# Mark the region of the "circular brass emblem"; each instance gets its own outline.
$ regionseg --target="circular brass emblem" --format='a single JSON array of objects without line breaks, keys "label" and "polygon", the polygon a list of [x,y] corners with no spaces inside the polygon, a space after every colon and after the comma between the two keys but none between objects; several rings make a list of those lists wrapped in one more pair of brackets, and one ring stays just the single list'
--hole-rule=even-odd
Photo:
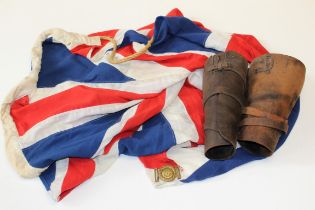
[{"label": "circular brass emblem", "polygon": [[159,169],[158,168],[158,173],[159,177],[162,181],[169,182],[173,181],[177,176],[178,178],[178,171],[177,167],[176,169],[172,166],[165,166],[163,167]]}]

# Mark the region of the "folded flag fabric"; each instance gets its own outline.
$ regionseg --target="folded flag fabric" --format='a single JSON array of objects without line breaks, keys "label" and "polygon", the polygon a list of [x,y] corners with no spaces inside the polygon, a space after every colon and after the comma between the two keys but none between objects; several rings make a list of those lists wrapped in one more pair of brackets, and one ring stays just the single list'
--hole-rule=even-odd
[{"label": "folded flag fabric", "polygon": [[[1,113],[5,135],[6,148],[10,160],[19,174],[25,177],[40,177],[44,185],[54,199],[60,200],[77,186],[92,177],[104,173],[121,154],[138,157],[143,164],[152,183],[158,187],[191,182],[219,175],[245,163],[262,158],[250,155],[239,147],[234,158],[224,161],[212,161],[204,158],[204,138],[203,127],[204,115],[202,107],[202,75],[204,64],[208,57],[219,52],[233,50],[243,55],[249,62],[268,51],[251,35],[221,33],[205,28],[201,23],[185,18],[178,9],[174,9],[166,16],[158,16],[154,23],[136,30],[111,30],[85,35],[67,32],[61,29],[53,29],[43,32],[36,42],[32,51],[32,64],[30,74],[10,92],[2,104]],[[118,43],[116,58],[122,58],[140,51],[153,36],[154,40],[147,52],[127,62],[116,64],[109,63],[107,58],[113,49],[112,43],[101,38],[108,35]],[[299,101],[289,117],[289,126],[291,130],[299,114]],[[284,143],[289,133],[281,137],[278,148]]]}]

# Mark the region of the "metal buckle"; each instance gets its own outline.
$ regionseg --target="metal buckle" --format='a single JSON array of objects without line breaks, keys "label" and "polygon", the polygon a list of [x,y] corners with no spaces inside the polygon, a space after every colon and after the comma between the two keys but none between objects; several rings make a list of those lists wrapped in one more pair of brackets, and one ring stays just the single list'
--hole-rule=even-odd
[{"label": "metal buckle", "polygon": [[160,168],[158,168],[154,170],[155,176],[155,182],[159,182],[160,180],[166,182],[170,182],[175,180],[176,178],[179,179],[181,178],[180,172],[178,167],[174,167],[174,166],[167,165]]}]

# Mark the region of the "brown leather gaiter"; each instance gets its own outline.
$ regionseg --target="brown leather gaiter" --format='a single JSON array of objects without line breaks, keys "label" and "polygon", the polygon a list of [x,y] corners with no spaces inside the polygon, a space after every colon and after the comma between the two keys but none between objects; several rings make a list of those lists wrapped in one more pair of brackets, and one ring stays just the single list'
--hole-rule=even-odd
[{"label": "brown leather gaiter", "polygon": [[205,156],[211,159],[221,160],[230,158],[234,154],[236,146],[238,127],[241,115],[241,111],[244,104],[245,99],[246,77],[248,69],[248,63],[242,56],[235,52],[231,51],[225,53],[221,53],[210,57],[206,63],[203,78],[203,101],[205,116],[204,130],[205,132]]},{"label": "brown leather gaiter", "polygon": [[276,54],[267,54],[255,59],[251,64],[248,75],[248,94],[247,98],[248,102],[248,106],[242,110],[244,119],[240,122],[241,128],[239,138],[239,143],[247,150],[256,155],[265,156],[269,156],[274,152],[279,139],[282,133],[286,133],[288,129],[288,123],[287,119],[299,96],[305,79],[305,68],[303,63],[295,58],[286,55]]}]

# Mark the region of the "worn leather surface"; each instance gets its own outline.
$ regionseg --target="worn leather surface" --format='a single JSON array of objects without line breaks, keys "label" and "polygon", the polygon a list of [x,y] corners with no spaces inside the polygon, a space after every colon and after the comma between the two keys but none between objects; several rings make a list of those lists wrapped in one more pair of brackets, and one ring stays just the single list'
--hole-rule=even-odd
[{"label": "worn leather surface", "polygon": [[305,67],[303,63],[295,58],[286,55],[276,54],[266,54],[256,59],[252,62],[248,74],[247,107],[242,109],[243,119],[240,123],[240,130],[238,139],[240,144],[247,150],[256,155],[267,156],[271,155],[274,151],[278,142],[279,138],[282,133],[286,133],[288,128],[287,119],[299,96],[305,79]]},{"label": "worn leather surface", "polygon": [[210,57],[206,63],[203,79],[203,100],[205,115],[205,121],[204,125],[205,135],[205,156],[211,159],[228,159],[234,154],[236,146],[238,127],[241,115],[241,111],[245,101],[246,78],[248,69],[248,63],[243,57],[235,52],[231,51],[226,53],[221,53]]}]

